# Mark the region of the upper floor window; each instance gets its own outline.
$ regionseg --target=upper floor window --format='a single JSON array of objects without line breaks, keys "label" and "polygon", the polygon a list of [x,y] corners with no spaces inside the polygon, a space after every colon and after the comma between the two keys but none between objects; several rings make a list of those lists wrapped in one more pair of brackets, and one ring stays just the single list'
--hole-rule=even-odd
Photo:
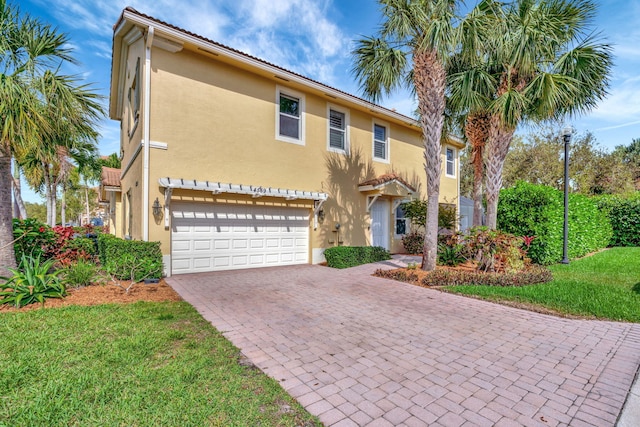
[{"label": "upper floor window", "polygon": [[446,148],[446,175],[451,177],[455,177],[455,150],[451,148]]},{"label": "upper floor window", "polygon": [[129,117],[128,130],[129,138],[133,135],[138,124],[140,113],[140,58],[137,58],[135,69],[135,73],[133,76],[131,84],[128,91],[129,111]]},{"label": "upper floor window", "polygon": [[278,108],[277,112],[276,131],[276,139],[303,145],[304,143],[304,99],[303,95],[293,91],[278,88],[277,93]]},{"label": "upper floor window", "polygon": [[348,151],[348,113],[344,111],[341,111],[334,107],[330,106],[328,116],[329,117],[328,124],[328,150],[336,152],[345,153]]},{"label": "upper floor window", "polygon": [[374,123],[373,128],[373,158],[378,161],[389,162],[389,144],[388,127],[379,123]]}]

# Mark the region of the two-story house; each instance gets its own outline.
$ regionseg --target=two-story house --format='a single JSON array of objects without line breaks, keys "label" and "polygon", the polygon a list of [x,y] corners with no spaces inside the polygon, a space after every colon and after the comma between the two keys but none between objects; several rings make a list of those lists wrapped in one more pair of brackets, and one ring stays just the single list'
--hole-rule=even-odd
[{"label": "two-story house", "polygon": [[[324,249],[337,245],[378,245],[395,252],[402,252],[401,236],[410,229],[402,210],[403,201],[426,197],[422,136],[416,120],[200,36],[127,8],[114,28],[109,117],[120,121],[122,166],[119,182],[109,174],[110,231],[121,237],[161,242],[167,274],[322,262]],[[458,152],[464,145],[452,138],[442,144],[441,202],[457,205],[459,191]]]}]

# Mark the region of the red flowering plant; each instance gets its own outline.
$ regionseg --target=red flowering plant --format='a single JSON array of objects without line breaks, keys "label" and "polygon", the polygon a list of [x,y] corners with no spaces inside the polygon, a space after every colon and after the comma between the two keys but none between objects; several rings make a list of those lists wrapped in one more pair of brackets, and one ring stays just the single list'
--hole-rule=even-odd
[{"label": "red flowering plant", "polygon": [[28,257],[35,258],[39,257],[43,259],[51,258],[52,254],[52,249],[56,242],[55,234],[50,227],[32,218],[28,218],[23,220],[17,219],[13,219],[13,227],[14,249],[16,256],[18,260],[22,259],[23,255]]},{"label": "red flowering plant", "polygon": [[526,247],[525,252],[528,252],[531,245],[536,236],[521,236],[523,240],[523,242]]},{"label": "red flowering plant", "polygon": [[93,247],[94,245],[93,241],[84,237],[75,231],[73,227],[55,226],[53,230],[56,236],[56,240],[53,252],[53,256],[61,265],[66,267],[80,260],[88,261],[93,259],[95,251]]}]

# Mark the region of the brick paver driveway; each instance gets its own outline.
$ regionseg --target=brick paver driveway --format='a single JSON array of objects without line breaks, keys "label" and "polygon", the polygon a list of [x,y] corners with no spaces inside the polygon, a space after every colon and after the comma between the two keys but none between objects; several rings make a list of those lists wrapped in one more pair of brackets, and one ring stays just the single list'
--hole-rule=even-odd
[{"label": "brick paver driveway", "polygon": [[611,426],[615,423],[640,362],[640,325],[597,321],[568,320],[515,309],[369,276],[371,268],[357,268],[340,271],[311,265],[176,276],[167,281],[261,369],[280,382],[285,389],[326,425],[347,426],[358,425],[529,426]]}]

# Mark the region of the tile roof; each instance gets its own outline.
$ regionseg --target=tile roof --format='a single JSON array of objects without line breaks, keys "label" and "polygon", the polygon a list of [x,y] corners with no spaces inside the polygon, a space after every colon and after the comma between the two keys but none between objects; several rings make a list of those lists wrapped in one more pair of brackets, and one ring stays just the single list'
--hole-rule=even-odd
[{"label": "tile roof", "polygon": [[416,190],[413,186],[408,183],[398,175],[394,173],[390,173],[388,174],[384,174],[377,177],[360,183],[359,186],[378,186],[388,184],[394,181],[398,182],[412,191],[415,192]]},{"label": "tile roof", "polygon": [[103,167],[101,175],[101,182],[102,186],[115,187],[120,187],[121,183],[120,179],[121,173],[121,169],[111,168],[107,167]]}]

